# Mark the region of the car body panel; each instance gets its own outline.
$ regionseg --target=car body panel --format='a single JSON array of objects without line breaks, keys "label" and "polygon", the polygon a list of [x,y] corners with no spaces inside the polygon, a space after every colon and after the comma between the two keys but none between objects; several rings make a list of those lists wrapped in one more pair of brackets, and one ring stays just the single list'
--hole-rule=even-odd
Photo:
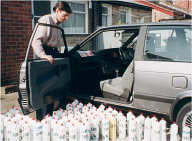
[{"label": "car body panel", "polygon": [[[177,115],[174,115],[174,110],[179,110],[175,107],[178,107],[176,106],[180,104],[178,103],[180,103],[184,100],[185,102],[183,103],[190,101],[192,101],[192,90],[188,90],[183,92],[178,93],[176,97],[177,97],[172,104],[169,109],[169,118],[172,120],[174,120],[174,117]],[[188,99],[188,101],[186,100],[185,99]]]},{"label": "car body panel", "polygon": [[[191,81],[191,76],[190,71],[192,68],[192,64],[188,63],[168,62],[148,61],[135,61],[135,90],[134,88],[135,94],[137,94],[150,95],[155,97],[157,96],[171,99],[172,98],[176,98],[177,93],[192,89],[192,85],[190,79]],[[183,83],[185,83],[186,87],[184,87],[175,86],[176,84],[175,84],[178,78],[176,77],[184,78],[184,79]],[[184,84],[177,84],[180,85],[184,86],[182,85]],[[144,79],[145,81],[142,80]]]}]

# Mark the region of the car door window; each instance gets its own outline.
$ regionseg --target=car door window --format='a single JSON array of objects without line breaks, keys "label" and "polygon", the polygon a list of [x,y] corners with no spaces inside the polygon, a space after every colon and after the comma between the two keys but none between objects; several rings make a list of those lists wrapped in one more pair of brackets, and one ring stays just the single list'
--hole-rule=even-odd
[{"label": "car door window", "polygon": [[192,58],[191,56],[192,52],[192,36],[191,28],[186,26],[163,26],[161,27],[157,26],[153,26],[148,28],[145,45],[144,52],[144,59],[146,60],[165,61],[172,61],[191,62]]},{"label": "car door window", "polygon": [[88,55],[93,55],[94,57],[94,53],[95,53],[102,50],[114,48],[118,48],[123,47],[133,34],[135,34],[136,31],[122,30],[114,30],[110,31],[105,31],[98,34],[87,42],[87,43],[82,46],[78,52],[79,52],[82,57],[86,57],[85,52]]}]

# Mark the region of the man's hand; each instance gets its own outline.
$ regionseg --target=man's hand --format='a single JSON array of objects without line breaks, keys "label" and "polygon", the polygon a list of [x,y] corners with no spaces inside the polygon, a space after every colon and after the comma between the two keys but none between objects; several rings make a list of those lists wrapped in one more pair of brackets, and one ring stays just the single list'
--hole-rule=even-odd
[{"label": "man's hand", "polygon": [[52,63],[53,65],[53,57],[50,55],[46,55],[42,56],[42,59],[45,59],[49,61],[51,65]]}]

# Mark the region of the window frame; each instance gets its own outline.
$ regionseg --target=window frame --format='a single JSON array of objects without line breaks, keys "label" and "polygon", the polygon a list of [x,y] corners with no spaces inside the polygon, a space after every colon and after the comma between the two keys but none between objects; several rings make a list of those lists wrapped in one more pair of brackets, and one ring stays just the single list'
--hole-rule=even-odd
[{"label": "window frame", "polygon": [[[108,9],[108,14],[104,14],[102,11],[101,16],[102,18],[103,14],[105,16],[107,16],[107,26],[108,26],[112,25],[112,5],[106,4],[102,4],[102,7],[104,7]],[[106,26],[106,25],[101,24],[103,25],[101,26]]]},{"label": "window frame", "polygon": [[[75,34],[81,35],[88,34],[88,1],[76,1],[78,2],[74,1],[69,1],[68,3],[70,4],[71,3],[84,4],[85,6],[85,12],[77,11],[76,11],[72,9],[73,13],[80,14],[85,14],[85,23],[84,28],[85,26],[85,32],[84,33],[80,33],[76,32],[77,33],[72,33],[66,32],[65,34],[77,35]],[[64,29],[65,31],[65,28]]]},{"label": "window frame", "polygon": [[[128,18],[127,20],[128,11],[125,9],[121,9],[120,12],[120,23],[123,24],[127,24]],[[126,23],[122,23],[121,20],[121,16],[122,12],[125,12],[125,19],[126,17],[125,22]]]},{"label": "window frame", "polygon": [[[34,1],[34,0],[31,1],[31,5],[32,19],[32,30],[34,28],[36,23],[35,22],[35,18],[39,19],[41,17],[45,15],[35,15],[34,6],[35,8]],[[52,4],[52,1],[48,1],[50,2],[50,13],[52,13],[52,6],[51,8]],[[48,12],[47,14],[49,14]]]},{"label": "window frame", "polygon": [[[175,58],[171,58],[169,55],[169,58],[164,56],[159,56],[157,53],[157,58],[151,58],[147,57],[147,53],[145,52],[146,48],[146,43],[149,32],[153,30],[166,30],[165,28],[167,27],[168,30],[168,27],[171,27],[170,30],[177,29],[175,28],[181,27],[179,28],[183,27],[183,28],[188,26],[186,25],[176,25],[172,26],[168,25],[164,26],[165,25],[156,26],[156,25],[154,26],[146,26],[148,27],[144,30],[147,30],[144,32],[146,32],[145,36],[145,40],[144,42],[142,54],[143,54],[143,61],[148,61],[163,62],[174,62],[187,63],[191,63],[191,61],[183,60],[179,59],[181,60],[177,59],[179,60],[175,60]],[[156,54],[152,54],[150,55],[154,55]],[[152,30],[150,30],[151,28]]]}]

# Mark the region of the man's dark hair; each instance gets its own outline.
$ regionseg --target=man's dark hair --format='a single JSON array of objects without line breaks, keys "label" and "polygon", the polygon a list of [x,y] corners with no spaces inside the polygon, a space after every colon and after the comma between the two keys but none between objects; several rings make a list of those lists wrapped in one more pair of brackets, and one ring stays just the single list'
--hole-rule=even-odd
[{"label": "man's dark hair", "polygon": [[59,11],[60,10],[66,11],[68,13],[72,13],[72,10],[68,3],[64,1],[60,1],[58,2],[57,2],[53,9],[54,13],[58,7]]}]

